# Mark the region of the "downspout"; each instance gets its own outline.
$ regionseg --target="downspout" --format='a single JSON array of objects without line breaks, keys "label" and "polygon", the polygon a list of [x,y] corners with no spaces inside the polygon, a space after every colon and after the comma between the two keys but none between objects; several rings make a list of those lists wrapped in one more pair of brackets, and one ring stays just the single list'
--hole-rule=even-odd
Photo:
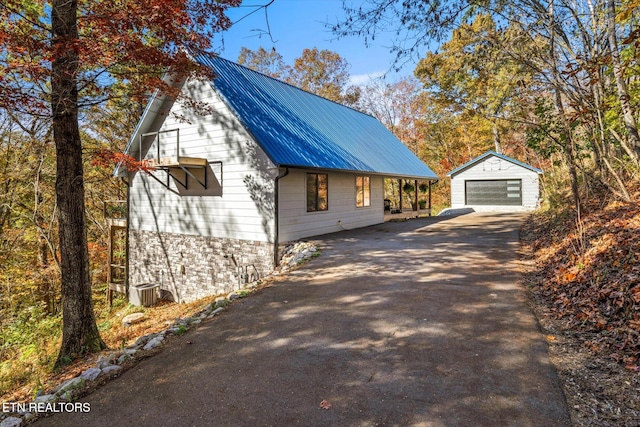
[{"label": "downspout", "polygon": [[130,181],[123,177],[122,180],[127,186],[126,218],[125,216],[126,223],[125,240],[125,287],[126,291],[125,296],[127,301],[129,301],[129,277],[130,271],[129,267],[130,251],[129,245],[130,221],[130,198],[131,194],[130,187]]},{"label": "downspout", "polygon": [[275,187],[274,191],[275,201],[275,222],[274,226],[275,230],[274,245],[274,269],[278,266],[279,260],[279,197],[279,180],[285,177],[289,174],[289,168],[287,167],[284,173],[276,176],[275,181]]}]

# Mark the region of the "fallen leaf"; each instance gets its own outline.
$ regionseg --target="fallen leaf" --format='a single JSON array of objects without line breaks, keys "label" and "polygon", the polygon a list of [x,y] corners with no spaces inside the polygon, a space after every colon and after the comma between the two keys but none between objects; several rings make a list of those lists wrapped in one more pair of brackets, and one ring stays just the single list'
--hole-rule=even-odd
[{"label": "fallen leaf", "polygon": [[331,408],[332,406],[332,405],[329,401],[325,400],[322,400],[320,404],[320,408],[327,410]]}]

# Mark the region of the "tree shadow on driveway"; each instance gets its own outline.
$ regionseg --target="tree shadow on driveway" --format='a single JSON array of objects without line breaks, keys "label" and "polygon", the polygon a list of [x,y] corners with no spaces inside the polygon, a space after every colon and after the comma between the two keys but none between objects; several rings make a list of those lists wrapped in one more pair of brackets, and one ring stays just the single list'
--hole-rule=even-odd
[{"label": "tree shadow on driveway", "polygon": [[[518,231],[524,216],[475,214],[441,220],[423,219],[381,225],[317,238],[323,255],[259,292],[234,304],[227,312],[168,344],[162,353],[146,361],[85,399],[91,403],[91,414],[63,414],[44,420],[49,425],[139,425],[292,426],[570,426],[565,400],[535,318],[529,311],[517,267]],[[322,400],[331,403],[329,410],[320,408]]]}]

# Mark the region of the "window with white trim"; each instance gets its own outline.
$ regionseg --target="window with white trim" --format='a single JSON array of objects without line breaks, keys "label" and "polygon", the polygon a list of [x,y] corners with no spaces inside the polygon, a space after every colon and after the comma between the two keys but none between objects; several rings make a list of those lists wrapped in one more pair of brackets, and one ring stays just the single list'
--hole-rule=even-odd
[{"label": "window with white trim", "polygon": [[369,207],[371,199],[370,190],[370,177],[366,176],[356,176],[356,207]]},{"label": "window with white trim", "polygon": [[325,211],[328,210],[328,175],[321,173],[307,173],[307,212]]}]

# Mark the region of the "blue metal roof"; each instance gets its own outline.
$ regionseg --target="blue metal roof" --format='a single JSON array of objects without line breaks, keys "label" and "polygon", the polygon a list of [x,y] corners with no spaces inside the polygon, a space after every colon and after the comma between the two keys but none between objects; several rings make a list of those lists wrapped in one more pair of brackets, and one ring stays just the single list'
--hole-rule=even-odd
[{"label": "blue metal roof", "polygon": [[515,164],[539,174],[543,174],[543,171],[539,169],[524,163],[502,154],[498,153],[491,150],[477,157],[462,165],[449,172],[446,176],[452,176],[477,163],[485,159],[490,156],[495,156],[504,160]]},{"label": "blue metal roof", "polygon": [[374,117],[310,93],[217,56],[203,54],[194,58],[200,63],[212,68],[216,75],[212,84],[276,166],[286,167],[309,168],[363,172],[418,179],[439,179],[436,175],[399,140]]}]

